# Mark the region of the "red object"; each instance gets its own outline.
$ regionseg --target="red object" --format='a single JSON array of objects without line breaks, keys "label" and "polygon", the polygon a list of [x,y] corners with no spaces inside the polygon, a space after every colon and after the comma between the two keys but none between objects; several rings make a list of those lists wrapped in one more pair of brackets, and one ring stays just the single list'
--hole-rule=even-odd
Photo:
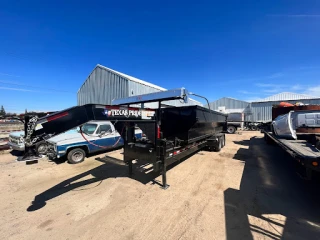
[{"label": "red object", "polygon": [[160,139],[161,137],[161,131],[160,133],[161,130],[159,124],[157,127],[157,138]]},{"label": "red object", "polygon": [[57,119],[68,115],[68,112],[62,112],[64,113],[59,113],[59,114],[48,117],[47,120],[49,122],[53,120],[56,120]]},{"label": "red object", "polygon": [[295,106],[293,104],[286,102],[280,102],[279,107],[290,107]]}]

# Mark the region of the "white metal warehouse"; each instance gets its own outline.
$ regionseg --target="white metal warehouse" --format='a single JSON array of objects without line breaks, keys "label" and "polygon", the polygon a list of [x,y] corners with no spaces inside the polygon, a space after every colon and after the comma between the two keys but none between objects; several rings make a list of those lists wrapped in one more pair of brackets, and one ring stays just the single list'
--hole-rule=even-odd
[{"label": "white metal warehouse", "polygon": [[245,115],[245,120],[251,121],[264,122],[268,122],[272,120],[272,106],[284,101],[294,104],[300,102],[305,104],[309,104],[320,105],[320,98],[307,95],[287,92],[283,92],[269,97],[252,102],[248,102],[231,98],[222,98],[209,104],[214,110],[228,112],[226,113],[235,112],[243,112]]},{"label": "white metal warehouse", "polygon": [[[80,105],[92,103],[103,104],[111,104],[113,99],[121,98],[150,93],[161,91],[165,91],[166,89],[136,78],[117,71],[111,69],[98,64],[93,70],[78,91],[77,96],[77,104]],[[162,103],[165,104],[174,106],[187,105],[198,105],[202,106],[201,103],[190,98],[188,104],[182,103],[178,100],[174,101],[168,101]],[[157,107],[155,104],[151,105],[146,104],[145,107]]]}]

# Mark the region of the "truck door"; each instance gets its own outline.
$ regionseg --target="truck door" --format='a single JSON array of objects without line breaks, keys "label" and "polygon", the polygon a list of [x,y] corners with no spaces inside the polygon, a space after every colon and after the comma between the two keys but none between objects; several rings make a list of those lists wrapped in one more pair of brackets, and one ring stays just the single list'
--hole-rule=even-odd
[{"label": "truck door", "polygon": [[[101,124],[96,131],[95,135],[95,139],[94,143],[101,146],[106,147],[112,147],[116,142],[116,133],[113,126],[111,124],[107,123],[103,124]],[[101,148],[97,146],[95,146],[94,151],[105,150],[104,148]]]}]

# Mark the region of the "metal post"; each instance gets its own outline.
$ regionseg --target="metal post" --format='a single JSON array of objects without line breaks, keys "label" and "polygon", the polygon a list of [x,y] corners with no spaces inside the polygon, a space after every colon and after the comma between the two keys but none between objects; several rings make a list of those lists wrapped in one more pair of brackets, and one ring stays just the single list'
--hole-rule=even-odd
[{"label": "metal post", "polygon": [[167,189],[169,186],[168,184],[167,186],[166,171],[166,165],[163,161],[162,165],[163,163],[162,170],[162,187],[163,189]]}]

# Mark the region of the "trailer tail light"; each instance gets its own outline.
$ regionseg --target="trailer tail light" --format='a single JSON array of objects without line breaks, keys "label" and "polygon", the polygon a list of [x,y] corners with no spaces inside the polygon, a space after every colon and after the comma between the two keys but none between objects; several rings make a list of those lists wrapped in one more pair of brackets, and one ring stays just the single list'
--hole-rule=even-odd
[{"label": "trailer tail light", "polygon": [[318,162],[315,161],[313,162],[312,163],[313,166],[318,166]]},{"label": "trailer tail light", "polygon": [[64,112],[48,117],[47,120],[49,122],[57,119],[68,115],[68,112]]},{"label": "trailer tail light", "polygon": [[161,137],[161,130],[159,125],[157,125],[157,138],[160,139]]},{"label": "trailer tail light", "polygon": [[180,153],[181,151],[179,149],[178,151],[174,151],[174,155],[176,155]]}]

